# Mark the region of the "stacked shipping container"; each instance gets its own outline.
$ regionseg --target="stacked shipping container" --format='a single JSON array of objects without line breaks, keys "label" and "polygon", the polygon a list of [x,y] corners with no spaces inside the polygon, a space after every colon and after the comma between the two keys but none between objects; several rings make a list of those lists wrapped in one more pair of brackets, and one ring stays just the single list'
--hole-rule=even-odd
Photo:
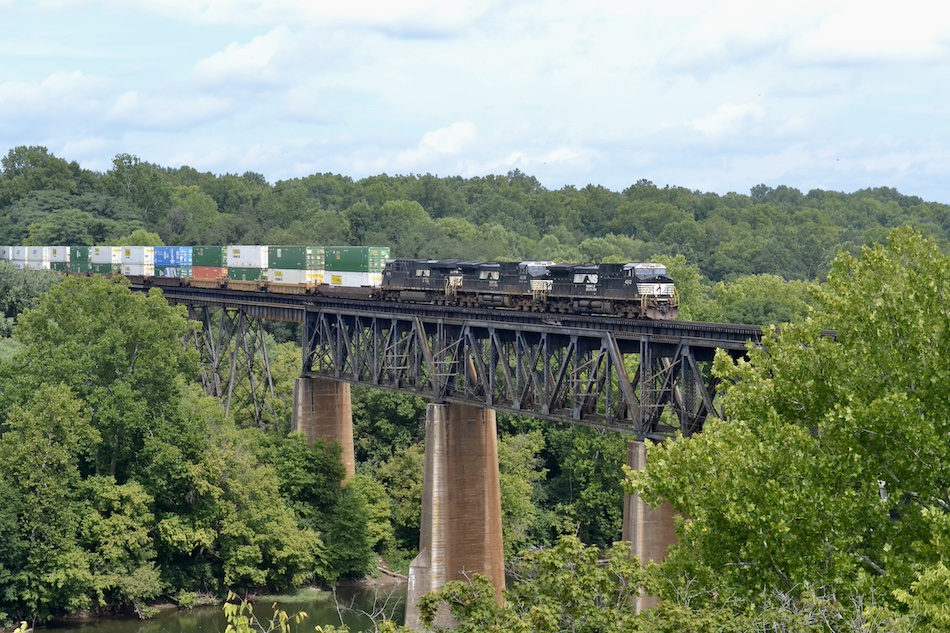
[{"label": "stacked shipping container", "polygon": [[324,248],[307,246],[272,246],[269,250],[269,259],[268,280],[279,283],[293,284],[314,285],[323,283],[324,275]]},{"label": "stacked shipping container", "polygon": [[163,246],[159,247],[155,247],[154,258],[155,256],[155,276],[159,277],[182,278],[187,278],[192,276],[193,253],[193,247],[189,246]]},{"label": "stacked shipping container", "polygon": [[91,272],[98,274],[112,274],[121,272],[122,260],[122,248],[117,246],[92,246],[90,254]]},{"label": "stacked shipping container", "polygon": [[122,254],[122,274],[129,276],[154,276],[154,247],[150,246],[129,246],[121,248]]},{"label": "stacked shipping container", "polygon": [[220,279],[227,278],[228,274],[227,265],[227,247],[221,246],[194,246],[192,253],[193,260],[192,271],[192,278],[201,279]]},{"label": "stacked shipping container", "polygon": [[267,279],[269,255],[269,247],[258,245],[233,245],[227,247],[227,277],[232,280],[249,281],[258,281]]},{"label": "stacked shipping container", "polygon": [[325,247],[325,275],[324,282],[332,286],[358,287],[363,286],[380,286],[382,281],[382,272],[386,262],[390,257],[390,247],[366,247],[342,246],[342,247]]},{"label": "stacked shipping container", "polygon": [[42,247],[0,246],[0,260],[10,260],[21,268],[51,268],[60,272],[109,274],[121,273],[129,276],[187,278],[203,280],[230,280],[242,282],[270,282],[310,287],[321,284],[344,287],[379,286],[382,280],[382,271],[390,254],[389,247],[232,245],[228,246],[165,246],[159,247],[137,246],[50,246]]}]

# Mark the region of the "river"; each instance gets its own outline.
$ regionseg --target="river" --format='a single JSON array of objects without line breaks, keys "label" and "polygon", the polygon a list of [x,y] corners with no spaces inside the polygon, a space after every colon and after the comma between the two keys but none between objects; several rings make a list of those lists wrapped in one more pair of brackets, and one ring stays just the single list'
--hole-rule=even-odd
[{"label": "river", "polygon": [[[272,613],[271,605],[277,599],[277,607],[292,615],[302,611],[309,616],[299,625],[292,625],[292,631],[312,632],[317,625],[341,625],[341,615],[336,604],[343,605],[342,621],[354,632],[374,629],[372,614],[383,612],[390,618],[401,624],[404,620],[406,584],[342,587],[337,589],[336,601],[330,592],[314,589],[303,589],[293,594],[258,598],[254,604],[254,613],[266,628]],[[38,630],[48,632],[121,633],[222,633],[227,625],[221,605],[189,609],[166,609],[147,621],[134,618],[111,618],[52,625]]]}]

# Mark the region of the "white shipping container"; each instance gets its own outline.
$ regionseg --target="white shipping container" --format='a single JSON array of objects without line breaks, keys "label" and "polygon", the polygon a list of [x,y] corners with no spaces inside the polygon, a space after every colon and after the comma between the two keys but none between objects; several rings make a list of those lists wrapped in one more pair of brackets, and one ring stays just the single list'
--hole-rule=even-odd
[{"label": "white shipping container", "polygon": [[121,270],[122,274],[128,276],[154,276],[154,264],[123,264]]},{"label": "white shipping container", "polygon": [[13,246],[0,246],[0,260],[11,260],[12,258]]},{"label": "white shipping container", "polygon": [[380,286],[382,281],[382,272],[354,272],[334,271],[326,270],[324,278],[324,282],[332,286],[353,287],[371,286],[376,287]]},{"label": "white shipping container", "polygon": [[121,247],[115,246],[95,246],[91,248],[90,257],[91,264],[122,264],[122,251]]},{"label": "white shipping container", "polygon": [[42,261],[34,260],[25,262],[25,266],[21,267],[18,265],[19,268],[27,268],[35,270],[50,270],[50,260]]},{"label": "white shipping container", "polygon": [[70,260],[70,248],[67,246],[52,246],[50,249],[49,262],[68,263]]},{"label": "white shipping container", "polygon": [[121,247],[122,253],[122,265],[143,265],[154,264],[155,259],[153,246],[127,246]]},{"label": "white shipping container", "polygon": [[12,254],[11,259],[15,261],[19,261],[24,262],[27,260],[27,255],[28,251],[27,247],[21,246],[14,246],[12,249]]},{"label": "white shipping container", "polygon": [[322,270],[280,269],[269,268],[268,271],[268,280],[280,283],[299,284],[322,284],[324,275]]},{"label": "white shipping container", "polygon": [[232,245],[227,247],[227,264],[229,268],[269,268],[269,247],[265,245]]},{"label": "white shipping container", "polygon": [[48,264],[50,261],[50,246],[29,246],[27,252],[27,261],[33,263],[44,263]]}]

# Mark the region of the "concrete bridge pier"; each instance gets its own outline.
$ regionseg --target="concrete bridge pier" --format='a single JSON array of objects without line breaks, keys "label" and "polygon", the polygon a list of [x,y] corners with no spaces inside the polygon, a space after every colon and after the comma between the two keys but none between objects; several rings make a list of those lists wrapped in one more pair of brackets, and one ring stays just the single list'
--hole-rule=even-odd
[{"label": "concrete bridge pier", "polygon": [[[665,558],[669,547],[678,541],[674,529],[674,512],[670,503],[664,503],[658,507],[653,507],[646,504],[636,495],[625,495],[624,503],[622,540],[630,542],[633,554],[639,558],[641,562],[653,561],[658,562]],[[628,441],[627,465],[635,471],[646,469],[646,446],[642,441]],[[659,601],[655,596],[641,594],[637,600],[636,611],[638,613],[657,605]]]},{"label": "concrete bridge pier", "polygon": [[[426,419],[425,457],[420,544],[420,552],[410,565],[407,597],[406,626],[414,630],[423,630],[417,602],[421,596],[453,580],[464,580],[470,573],[479,573],[490,578],[494,583],[496,598],[500,603],[505,584],[495,410],[460,404],[428,404]],[[449,626],[451,621],[444,613],[437,625]]]},{"label": "concrete bridge pier", "polygon": [[355,473],[355,462],[350,384],[323,378],[305,376],[296,379],[294,384],[292,430],[302,432],[310,443],[318,439],[338,442],[342,448],[342,460],[348,481]]}]

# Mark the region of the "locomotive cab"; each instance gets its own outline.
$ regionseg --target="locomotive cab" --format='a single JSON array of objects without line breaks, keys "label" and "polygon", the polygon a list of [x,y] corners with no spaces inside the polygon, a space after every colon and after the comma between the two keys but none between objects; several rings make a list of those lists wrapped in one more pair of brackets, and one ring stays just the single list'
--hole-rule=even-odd
[{"label": "locomotive cab", "polygon": [[624,265],[624,283],[634,290],[641,306],[640,314],[645,317],[656,319],[671,319],[676,318],[678,310],[678,302],[673,281],[664,265],[658,263],[643,262]]}]

